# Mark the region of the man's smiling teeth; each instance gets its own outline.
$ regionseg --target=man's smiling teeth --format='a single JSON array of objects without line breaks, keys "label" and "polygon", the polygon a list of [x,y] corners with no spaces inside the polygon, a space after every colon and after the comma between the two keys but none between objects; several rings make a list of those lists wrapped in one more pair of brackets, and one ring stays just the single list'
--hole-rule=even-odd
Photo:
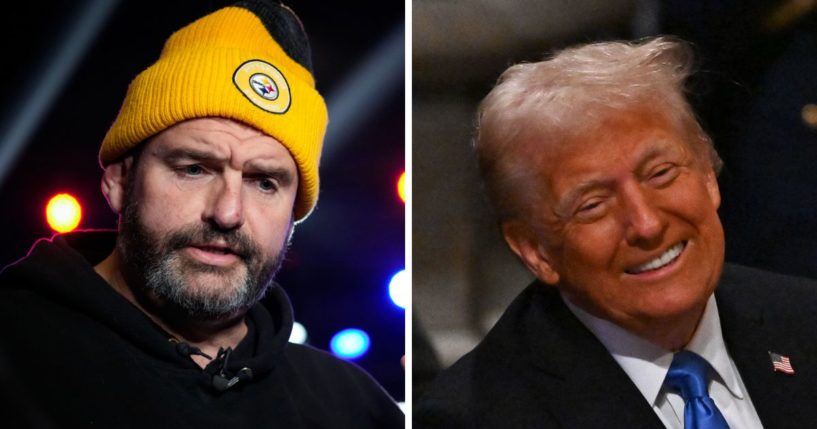
[{"label": "man's smiling teeth", "polygon": [[634,268],[626,270],[627,273],[632,274],[638,274],[647,271],[658,269],[666,265],[680,255],[685,245],[685,242],[681,242],[669,249],[663,254],[644,264]]}]

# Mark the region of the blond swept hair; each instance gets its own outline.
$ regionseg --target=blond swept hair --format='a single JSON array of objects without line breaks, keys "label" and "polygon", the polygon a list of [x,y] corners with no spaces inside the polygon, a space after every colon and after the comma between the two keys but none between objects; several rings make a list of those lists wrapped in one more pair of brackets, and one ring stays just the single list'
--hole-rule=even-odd
[{"label": "blond swept hair", "polygon": [[658,37],[634,42],[600,42],[565,49],[540,62],[516,64],[508,68],[500,77],[496,85],[480,104],[477,117],[477,131],[474,144],[486,190],[501,221],[522,215],[531,198],[524,181],[530,174],[530,158],[540,156],[551,145],[560,143],[593,130],[612,114],[646,108],[660,115],[686,135],[695,153],[710,163],[717,173],[723,165],[709,137],[700,126],[685,96],[685,83],[691,72],[693,64],[692,50],[687,43],[672,37]]}]

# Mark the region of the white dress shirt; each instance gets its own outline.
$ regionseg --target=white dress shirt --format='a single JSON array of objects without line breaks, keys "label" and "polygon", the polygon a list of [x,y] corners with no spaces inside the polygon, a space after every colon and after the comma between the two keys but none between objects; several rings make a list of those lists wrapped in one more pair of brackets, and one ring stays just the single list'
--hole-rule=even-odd
[{"label": "white dress shirt", "polygon": [[[633,382],[667,428],[683,429],[684,413],[684,399],[677,393],[664,387],[664,380],[673,359],[674,354],[606,320],[594,316],[572,304],[563,296],[564,301],[573,313],[602,343]],[[717,306],[714,295],[709,298],[704,313],[695,333],[685,349],[696,353],[708,361],[716,373],[709,382],[709,393],[732,429],[746,429],[763,428],[738,371],[727,351],[723,339]]]}]

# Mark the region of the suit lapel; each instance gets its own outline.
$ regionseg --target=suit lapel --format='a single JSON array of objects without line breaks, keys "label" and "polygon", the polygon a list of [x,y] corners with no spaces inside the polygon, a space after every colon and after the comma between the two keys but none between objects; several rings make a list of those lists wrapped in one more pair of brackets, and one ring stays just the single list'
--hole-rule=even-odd
[{"label": "suit lapel", "polygon": [[[785,285],[767,285],[763,288],[756,288],[751,285],[757,281],[751,276],[742,276],[734,272],[725,273],[716,293],[724,340],[750,396],[757,413],[765,427],[787,427],[801,419],[805,427],[809,426],[805,421],[814,422],[817,414],[812,406],[804,407],[804,398],[814,398],[817,393],[817,374],[810,364],[814,358],[796,338],[803,338],[790,330],[779,317],[792,309],[782,308],[775,293],[767,293]],[[769,351],[789,357],[796,373],[792,375],[774,370]]]},{"label": "suit lapel", "polygon": [[579,322],[562,301],[559,295],[546,286],[540,285],[544,289],[539,300],[541,305],[529,313],[530,319],[526,325],[539,328],[526,334],[525,342],[531,347],[532,366],[556,379],[559,394],[554,399],[558,406],[553,410],[557,419],[567,428],[621,427],[634,428],[663,428],[660,420],[637,388],[605,348],[586,327]]}]

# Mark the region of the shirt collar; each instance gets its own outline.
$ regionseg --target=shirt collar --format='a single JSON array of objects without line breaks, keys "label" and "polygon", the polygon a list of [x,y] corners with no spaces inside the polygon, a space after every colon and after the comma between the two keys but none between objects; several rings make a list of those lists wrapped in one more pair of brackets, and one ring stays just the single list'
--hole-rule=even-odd
[{"label": "shirt collar", "polygon": [[709,298],[708,303],[698,327],[693,337],[684,349],[694,352],[703,357],[708,361],[732,395],[740,399],[744,399],[744,393],[741,389],[737,374],[737,370],[729,356],[723,339],[721,325],[716,301],[714,295]]},{"label": "shirt collar", "polygon": [[[600,341],[633,382],[650,404],[655,405],[673,358],[673,353],[662,348],[624,329],[613,323],[590,314],[578,307],[562,296],[563,300],[571,311]],[[729,357],[723,340],[717,306],[713,295],[709,299],[698,327],[693,337],[685,348],[702,356],[710,363],[732,395],[741,399],[745,396],[739,385],[735,369]]]}]

